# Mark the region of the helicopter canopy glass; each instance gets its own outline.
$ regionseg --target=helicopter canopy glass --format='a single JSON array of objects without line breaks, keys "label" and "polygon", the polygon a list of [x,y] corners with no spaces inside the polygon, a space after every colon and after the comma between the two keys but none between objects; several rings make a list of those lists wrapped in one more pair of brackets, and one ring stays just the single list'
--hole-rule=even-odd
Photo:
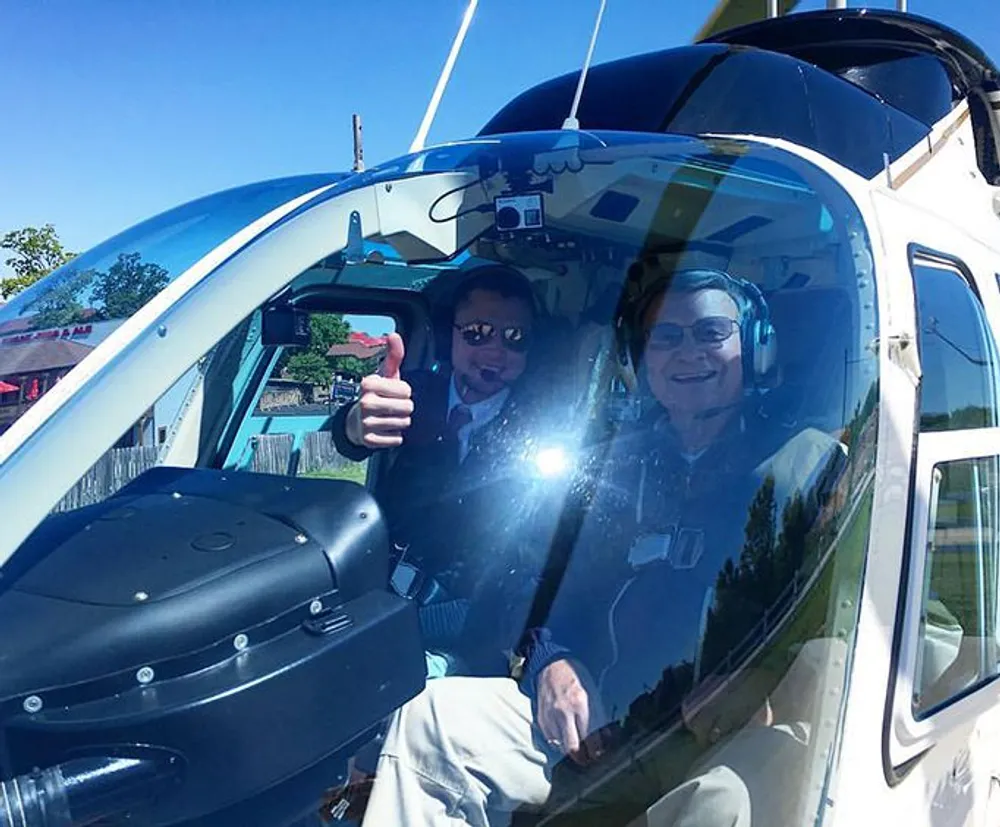
[{"label": "helicopter canopy glass", "polygon": [[[436,731],[424,747],[441,763],[465,752],[446,742],[464,731],[494,739],[517,736],[509,719],[470,715],[482,731],[451,718],[492,695],[482,676],[540,679],[539,663],[523,653],[528,642],[563,647],[588,669],[611,739],[607,761],[542,795],[532,781],[508,789],[511,808],[541,806],[623,825],[673,790],[721,745],[751,758],[734,771],[766,824],[812,823],[823,802],[845,689],[868,537],[878,416],[878,301],[868,232],[852,199],[829,175],[792,154],[750,141],[602,132],[559,132],[483,138],[419,152],[346,179],[283,217],[267,234],[206,275],[145,334],[96,372],[31,435],[31,453],[0,469],[0,485],[45,474],[11,519],[25,522],[46,497],[51,509],[5,565],[0,612],[25,626],[8,639],[0,696],[17,698],[71,677],[94,696],[110,672],[132,677],[143,665],[180,683],[208,672],[241,681],[262,650],[256,631],[279,614],[291,620],[267,646],[278,657],[286,639],[307,648],[311,582],[288,598],[269,579],[229,601],[223,568],[258,555],[276,567],[306,565],[326,600],[398,599],[415,602],[421,638],[387,635],[329,670],[331,684],[300,683],[293,731],[267,761],[233,747],[260,718],[225,712],[258,685],[214,687],[196,727],[157,727],[158,738],[190,758],[192,778],[209,771],[210,755],[230,756],[216,796],[229,802],[315,767],[321,727],[360,739],[383,720],[328,703],[349,685],[353,698],[384,699],[383,688],[425,678],[431,694],[468,677],[471,691],[442,712],[455,726]],[[332,388],[347,324],[360,313],[391,319],[406,348],[401,372],[415,407],[400,450],[369,450],[348,434],[352,397]],[[140,587],[152,619],[185,617],[183,642],[176,622],[145,636],[85,613],[110,582],[132,584],[114,596],[133,606]],[[349,559],[335,529],[357,516],[333,504],[371,495],[360,517],[373,531],[372,549]],[[163,240],[155,261],[191,259],[184,232]],[[158,433],[156,445],[123,443],[132,413],[144,412],[139,434]],[[261,684],[277,699],[301,660]],[[405,824],[409,812],[374,809],[371,821]],[[359,750],[357,766],[373,772],[379,741]],[[212,504],[238,483],[239,514]],[[184,566],[163,563],[196,554],[197,583],[187,583]],[[214,607],[210,624],[183,603],[195,596]],[[42,594],[58,599],[64,629],[52,620]],[[459,427],[448,413],[457,398],[471,418]],[[52,634],[74,644],[50,658]],[[206,668],[217,643],[227,670]],[[512,705],[532,712],[510,680]],[[280,522],[278,535],[245,526]],[[264,485],[279,499],[258,509]],[[302,537],[267,545],[300,525]],[[143,714],[160,715],[153,692]],[[229,641],[247,636],[238,655]]]},{"label": "helicopter canopy glass", "polygon": [[[323,174],[277,179],[234,188],[188,202],[137,224],[80,255],[20,293],[0,309],[0,339],[28,336],[39,330],[107,322],[121,322],[135,312],[203,256],[243,228],[275,208],[303,194],[343,179],[345,174]],[[6,373],[0,358],[0,374]]]}]

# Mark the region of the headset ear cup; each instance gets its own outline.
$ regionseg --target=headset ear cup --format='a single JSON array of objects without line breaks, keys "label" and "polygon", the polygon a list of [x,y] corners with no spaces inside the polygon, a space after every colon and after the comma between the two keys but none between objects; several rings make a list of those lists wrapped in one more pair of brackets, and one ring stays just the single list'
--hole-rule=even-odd
[{"label": "headset ear cup", "polygon": [[638,390],[639,376],[633,356],[633,343],[619,333],[617,337],[616,348],[618,352],[617,364],[618,374],[630,395]]},{"label": "headset ear cup", "polygon": [[754,348],[754,367],[757,378],[761,380],[770,375],[777,363],[777,340],[776,333],[772,325],[766,322],[762,323],[758,322],[755,326],[759,332]]}]

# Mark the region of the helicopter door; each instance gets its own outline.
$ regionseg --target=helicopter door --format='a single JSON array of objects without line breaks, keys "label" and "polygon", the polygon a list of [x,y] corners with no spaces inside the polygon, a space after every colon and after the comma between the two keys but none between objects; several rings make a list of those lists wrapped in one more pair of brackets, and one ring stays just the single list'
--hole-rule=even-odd
[{"label": "helicopter door", "polygon": [[1000,670],[1000,360],[989,318],[996,312],[996,292],[983,301],[985,289],[996,286],[979,282],[962,260],[913,246],[910,253],[921,370],[909,566],[905,581],[906,612],[900,647],[895,703],[895,740],[889,750],[904,759],[893,764],[902,779],[910,768],[921,764],[931,809],[950,812],[949,823],[982,825],[994,780],[999,778],[1000,712],[997,705]]}]

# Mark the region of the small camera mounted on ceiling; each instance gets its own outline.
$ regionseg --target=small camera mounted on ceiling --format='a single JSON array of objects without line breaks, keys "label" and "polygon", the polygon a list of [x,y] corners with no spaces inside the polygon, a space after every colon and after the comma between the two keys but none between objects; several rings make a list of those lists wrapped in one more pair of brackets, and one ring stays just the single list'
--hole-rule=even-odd
[{"label": "small camera mounted on ceiling", "polygon": [[515,231],[536,230],[544,227],[544,215],[542,197],[540,193],[513,196],[495,197],[495,225],[499,231]]}]

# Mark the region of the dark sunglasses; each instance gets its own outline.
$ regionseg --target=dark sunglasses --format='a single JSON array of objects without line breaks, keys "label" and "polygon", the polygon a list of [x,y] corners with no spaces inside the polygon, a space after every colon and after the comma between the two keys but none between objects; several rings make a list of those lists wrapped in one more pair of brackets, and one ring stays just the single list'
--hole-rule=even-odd
[{"label": "dark sunglasses", "polygon": [[[457,324],[453,325],[467,344],[474,347],[482,346],[497,336],[497,327],[490,322],[474,321],[461,325]],[[526,351],[530,343],[530,334],[525,328],[518,326],[510,326],[500,329],[500,340],[504,348],[519,353]]]},{"label": "dark sunglasses", "polygon": [[700,319],[692,325],[684,326],[672,323],[661,323],[652,327],[646,334],[646,343],[648,347],[659,350],[674,350],[682,344],[686,330],[691,330],[694,341],[701,345],[718,345],[728,340],[739,327],[738,321],[726,316],[714,316]]}]

